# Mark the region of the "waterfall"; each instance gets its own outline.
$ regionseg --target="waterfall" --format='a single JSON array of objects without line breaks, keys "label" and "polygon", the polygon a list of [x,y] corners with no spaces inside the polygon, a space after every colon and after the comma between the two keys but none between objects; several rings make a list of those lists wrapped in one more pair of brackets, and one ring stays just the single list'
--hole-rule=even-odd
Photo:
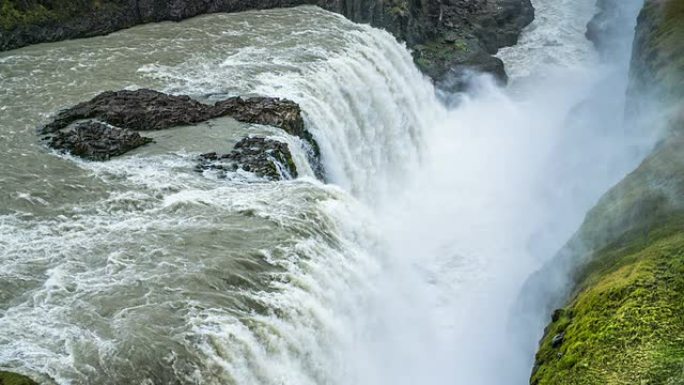
[{"label": "waterfall", "polygon": [[[10,94],[0,96],[0,107],[15,114],[0,116],[0,128],[12,127],[0,157],[13,173],[5,182],[19,192],[7,212],[0,212],[1,284],[9,289],[0,296],[0,366],[31,374],[47,383],[234,384],[485,385],[526,383],[532,353],[512,346],[512,334],[537,332],[506,330],[510,309],[525,278],[567,239],[593,201],[638,160],[619,125],[594,134],[610,112],[582,115],[582,131],[572,124],[577,106],[587,101],[605,77],[606,67],[597,65],[582,27],[592,15],[591,1],[554,0],[517,46],[501,54],[513,75],[513,88],[501,89],[487,75],[475,78],[472,94],[464,95],[457,106],[448,108],[439,102],[432,84],[414,65],[409,51],[389,34],[312,7],[202,17],[178,23],[142,26],[105,37],[28,48],[0,59],[19,75],[0,79]],[[261,94],[291,98],[303,108],[307,127],[320,145],[329,184],[314,180],[295,138],[287,138],[303,177],[290,181],[219,180],[193,172],[193,159],[200,151],[221,150],[248,132],[283,137],[269,128],[224,121],[156,133],[157,146],[103,164],[55,157],[23,139],[45,114],[103,88],[144,87],[217,99],[234,94]],[[595,168],[587,180],[585,169],[620,154],[608,168]],[[603,87],[609,96],[621,92],[619,87]],[[548,62],[549,47],[563,47]],[[552,15],[570,16],[570,23],[560,23]]]}]

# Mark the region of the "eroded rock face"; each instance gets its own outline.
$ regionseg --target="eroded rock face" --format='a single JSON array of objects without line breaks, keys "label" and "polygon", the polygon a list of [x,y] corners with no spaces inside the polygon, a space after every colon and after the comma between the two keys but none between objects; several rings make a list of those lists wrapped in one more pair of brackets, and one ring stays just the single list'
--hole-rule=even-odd
[{"label": "eroded rock face", "polygon": [[119,128],[94,121],[78,123],[75,127],[67,131],[58,131],[53,135],[46,138],[49,147],[91,160],[106,160],[114,156],[121,155],[131,150],[152,142],[152,139],[144,137],[137,133],[129,130]]},{"label": "eroded rock face", "polygon": [[425,33],[417,35],[414,47],[417,52],[416,63],[438,83],[455,67],[465,67],[491,73],[502,81],[506,81],[503,65],[499,59],[491,56],[497,52],[499,48],[516,44],[522,29],[534,19],[534,9],[529,0],[451,0],[445,3],[439,2],[425,1],[433,11],[423,16],[422,23],[428,26]]},{"label": "eroded rock face", "polygon": [[221,155],[213,152],[200,155],[199,160],[198,170],[236,171],[240,169],[253,173],[258,176],[270,180],[295,179],[298,175],[291,153],[287,144],[279,141],[262,137],[247,137],[238,142],[230,153]]},{"label": "eroded rock face", "polygon": [[492,75],[496,82],[501,85],[505,85],[508,81],[508,77],[505,71],[503,60],[485,53],[481,51],[473,52],[473,57],[457,58],[452,61],[447,72],[441,73],[437,79],[436,84],[439,89],[450,91],[458,91],[467,89],[474,73],[486,73]]}]

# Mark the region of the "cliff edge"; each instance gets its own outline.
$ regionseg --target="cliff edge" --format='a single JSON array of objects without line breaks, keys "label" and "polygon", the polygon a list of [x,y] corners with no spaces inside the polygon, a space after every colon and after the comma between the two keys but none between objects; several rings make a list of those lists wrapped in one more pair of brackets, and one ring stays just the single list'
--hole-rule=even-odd
[{"label": "cliff edge", "polygon": [[[539,347],[530,383],[536,385],[684,384],[684,98],[684,3],[680,0],[647,0],[638,18],[631,65],[628,118],[637,118],[656,106],[660,116],[652,125],[653,130],[662,123],[665,127],[664,138],[638,167],[608,192],[588,214],[581,228],[551,264],[571,266],[570,283],[571,289],[561,308],[554,311]],[[539,274],[527,285],[527,289],[542,287]],[[644,105],[638,95],[648,95],[648,106]]]}]

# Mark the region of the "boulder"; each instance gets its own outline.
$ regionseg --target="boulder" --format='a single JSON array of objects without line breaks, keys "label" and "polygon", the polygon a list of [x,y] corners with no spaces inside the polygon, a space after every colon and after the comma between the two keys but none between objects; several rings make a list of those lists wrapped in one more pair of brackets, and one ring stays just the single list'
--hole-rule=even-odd
[{"label": "boulder", "polygon": [[131,150],[152,142],[152,139],[142,136],[135,132],[94,121],[90,121],[77,124],[74,128],[67,131],[59,131],[50,136],[46,137],[47,145],[52,148],[69,153],[76,156],[91,160],[106,160],[114,156],[121,155]]},{"label": "boulder", "polygon": [[200,155],[197,169],[200,171],[209,170],[230,171],[234,172],[240,169],[250,172],[260,177],[270,180],[295,179],[298,174],[290,151],[286,143],[262,137],[246,137],[237,143],[230,153],[221,155],[213,152]]},{"label": "boulder", "polygon": [[72,107],[59,112],[53,121],[44,126],[42,130],[43,133],[51,133],[64,128],[73,122],[84,119],[96,119],[112,125],[132,130],[159,130],[175,126],[195,124],[215,117],[212,113],[211,107],[196,101],[187,96],[175,96],[148,89],[141,89],[133,91],[126,90],[118,91],[107,91],[100,94],[88,101],[80,103]]},{"label": "boulder", "polygon": [[318,147],[309,132],[305,129],[300,107],[294,102],[284,99],[268,97],[252,97],[244,99],[240,97],[232,97],[212,105],[201,103],[185,95],[172,95],[149,89],[107,91],[102,93],[90,100],[59,112],[53,121],[44,126],[41,133],[51,133],[64,128],[75,121],[86,119],[96,119],[112,125],[132,130],[159,130],[181,125],[190,125],[223,116],[230,116],[239,121],[275,126],[283,129],[290,134],[297,136],[309,142],[318,154]]},{"label": "boulder", "polygon": [[[152,141],[132,131],[160,130],[181,125],[191,125],[215,118],[228,116],[243,122],[279,127],[289,134],[300,138],[308,145],[309,160],[317,176],[323,180],[323,172],[319,162],[320,150],[311,133],[306,130],[300,107],[294,101],[270,97],[231,97],[213,104],[204,104],[185,95],[172,95],[148,89],[103,92],[92,99],[61,111],[47,124],[40,129],[50,147],[92,160],[106,160]],[[242,140],[236,148],[251,156],[241,163],[248,165],[267,164],[261,159],[257,162],[255,157],[257,149],[287,156],[283,159],[291,159],[289,148],[279,142],[250,138]],[[248,151],[247,143],[256,146],[253,152]],[[232,159],[237,161],[237,154],[230,153]],[[75,128],[65,131],[68,127],[75,123]],[[264,176],[274,173],[263,171]],[[289,173],[296,176],[296,169]],[[255,166],[250,168],[262,170]]]},{"label": "boulder", "polygon": [[295,102],[285,99],[262,97],[252,97],[245,99],[238,97],[233,97],[222,101],[216,102],[213,108],[214,115],[219,116],[230,116],[239,121],[258,124],[274,126],[281,128],[290,135],[297,136],[306,141],[311,145],[316,156],[318,156],[320,151],[316,142],[310,132],[305,129],[300,107]]}]

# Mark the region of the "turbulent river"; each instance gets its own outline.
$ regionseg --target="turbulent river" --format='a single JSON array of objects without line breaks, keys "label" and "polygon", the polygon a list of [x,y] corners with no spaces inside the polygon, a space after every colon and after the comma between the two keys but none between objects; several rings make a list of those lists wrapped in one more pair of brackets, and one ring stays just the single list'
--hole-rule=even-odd
[{"label": "turbulent river", "polygon": [[[611,64],[601,61],[583,32],[594,11],[594,0],[537,0],[537,17],[516,46],[500,51],[513,82],[503,90],[486,77],[475,78],[471,92],[446,107],[412,61],[409,51],[389,34],[312,7],[204,16],[182,22],[145,25],[102,37],[39,45],[0,54],[0,368],[29,374],[46,384],[223,384],[489,385],[526,383],[540,329],[510,330],[508,320],[523,281],[567,240],[598,196],[637,163],[648,140],[626,132],[621,126],[627,55]],[[297,139],[272,128],[223,119],[151,133],[156,143],[109,162],[87,162],[44,149],[34,130],[57,110],[90,98],[104,90],[144,87],[188,95],[209,101],[246,94],[287,97],[301,105],[307,126],[319,143],[329,184],[315,180]],[[248,132],[275,136],[290,142],[301,177],[295,180],[265,183],[241,172],[222,179],[195,172],[193,159],[201,152],[226,152]],[[532,343],[532,351],[513,342],[521,339]]]}]

